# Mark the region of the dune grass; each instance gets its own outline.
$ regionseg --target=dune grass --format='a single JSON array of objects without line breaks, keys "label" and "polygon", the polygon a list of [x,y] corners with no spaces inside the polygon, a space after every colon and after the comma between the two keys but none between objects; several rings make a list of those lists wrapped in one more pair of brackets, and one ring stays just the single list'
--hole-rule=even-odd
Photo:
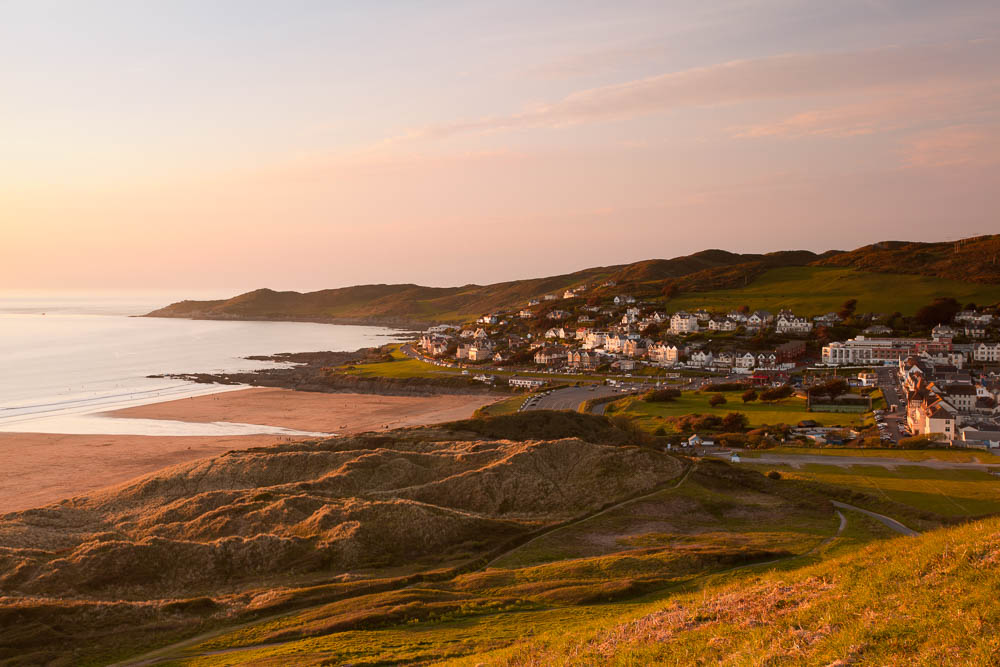
[{"label": "dune grass", "polygon": [[551,638],[600,631],[633,618],[686,592],[725,583],[739,583],[771,571],[794,572],[820,560],[855,551],[862,545],[894,535],[887,528],[863,515],[851,512],[845,531],[838,535],[839,519],[821,494],[795,480],[773,480],[720,463],[702,462],[681,485],[635,501],[623,507],[553,533],[485,569],[438,582],[326,604],[227,632],[178,652],[172,664],[225,665],[259,661],[265,663],[376,665],[408,661],[474,664],[492,653],[505,661],[510,646],[538,637],[546,646]]},{"label": "dune grass", "polygon": [[[937,297],[951,296],[963,303],[994,303],[1000,300],[1000,286],[968,283],[916,275],[890,275],[862,272],[851,269],[826,267],[786,267],[769,270],[746,287],[738,289],[683,293],[666,304],[672,310],[706,308],[726,311],[746,304],[755,309],[767,309],[775,312],[784,307],[804,315],[815,315],[839,309],[846,299],[856,298],[858,312],[899,312],[910,316]],[[892,289],[886,289],[887,280],[891,280]]]}]

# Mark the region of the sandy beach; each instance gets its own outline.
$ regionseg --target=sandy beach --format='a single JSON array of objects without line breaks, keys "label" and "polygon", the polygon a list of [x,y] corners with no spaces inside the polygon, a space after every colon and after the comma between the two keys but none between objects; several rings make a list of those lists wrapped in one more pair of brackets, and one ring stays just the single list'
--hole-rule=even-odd
[{"label": "sandy beach", "polygon": [[[211,436],[72,435],[29,433],[0,433],[0,513],[42,506],[114,484],[169,466],[235,449],[272,444],[293,439],[285,435]],[[486,395],[448,395],[429,397],[408,397],[359,394],[331,394],[300,392],[283,389],[253,388],[246,390],[195,397],[107,412],[110,417],[178,420],[193,422],[235,422],[276,426],[308,431],[350,433],[418,425],[467,418],[479,407],[497,399]]]},{"label": "sandy beach", "polygon": [[353,433],[426,424],[467,418],[479,407],[494,402],[499,397],[486,395],[392,396],[366,394],[303,392],[274,388],[250,388],[245,390],[183,399],[128,408],[108,413],[109,416],[124,418],[165,419],[194,422],[229,422],[258,424],[317,432]]}]

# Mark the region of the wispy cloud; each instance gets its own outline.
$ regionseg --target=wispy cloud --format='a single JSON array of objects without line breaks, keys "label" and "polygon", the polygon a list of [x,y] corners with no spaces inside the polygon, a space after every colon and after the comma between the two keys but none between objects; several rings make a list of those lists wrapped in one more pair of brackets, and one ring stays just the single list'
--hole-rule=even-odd
[{"label": "wispy cloud", "polygon": [[951,167],[963,165],[982,166],[1000,164],[1000,125],[956,125],[920,132],[906,140],[903,151],[904,164],[913,167]]},{"label": "wispy cloud", "polygon": [[461,120],[414,129],[394,139],[402,140],[446,138],[457,135],[543,127],[550,128],[585,123],[624,119],[683,108],[720,106],[752,101],[872,91],[942,82],[995,80],[1000,70],[1000,46],[996,40],[977,40],[968,42],[887,48],[837,53],[798,53],[729,62],[675,72],[577,92],[551,103],[541,104],[513,114]]},{"label": "wispy cloud", "polygon": [[941,83],[907,88],[895,88],[876,94],[866,93],[863,100],[847,103],[836,101],[830,106],[809,109],[784,116],[772,121],[733,128],[732,137],[748,139],[778,137],[795,139],[808,136],[847,137],[914,128],[936,123],[954,124],[993,116],[1000,107],[1000,76],[997,81]]}]

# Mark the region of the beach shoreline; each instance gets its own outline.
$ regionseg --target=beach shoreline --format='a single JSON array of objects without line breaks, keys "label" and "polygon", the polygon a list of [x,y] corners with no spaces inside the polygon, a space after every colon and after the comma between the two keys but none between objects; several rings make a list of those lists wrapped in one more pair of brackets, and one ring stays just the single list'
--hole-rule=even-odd
[{"label": "beach shoreline", "polygon": [[[0,514],[39,507],[120,483],[177,464],[238,449],[264,446],[310,438],[280,434],[213,436],[64,434],[1,432],[0,441],[0,501]],[[242,423],[315,432],[346,434],[422,425],[468,418],[478,408],[501,397],[490,395],[390,396],[371,394],[318,393],[268,388],[246,388],[124,408],[99,414],[108,419],[155,419],[197,423]]]}]

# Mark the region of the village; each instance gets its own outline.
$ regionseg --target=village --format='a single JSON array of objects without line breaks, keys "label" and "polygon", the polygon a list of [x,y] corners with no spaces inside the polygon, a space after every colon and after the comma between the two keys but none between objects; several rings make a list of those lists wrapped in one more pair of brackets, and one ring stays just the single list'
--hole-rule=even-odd
[{"label": "village", "polygon": [[[965,309],[928,330],[899,314],[855,313],[856,302],[849,299],[839,311],[810,316],[784,309],[774,313],[745,306],[722,313],[707,309],[666,311],[664,301],[617,293],[611,281],[590,287],[585,285],[532,298],[519,309],[487,313],[465,326],[436,325],[419,337],[420,354],[426,361],[465,369],[476,381],[532,390],[556,383],[547,374],[561,378],[584,377],[591,382],[641,382],[657,385],[699,378],[704,382],[725,381],[760,387],[790,386],[807,396],[811,386],[833,375],[844,377],[850,387],[881,387],[894,421],[893,437],[922,435],[960,446],[1000,448],[1000,320],[992,310]],[[879,413],[877,420],[889,439],[884,417]]]}]

